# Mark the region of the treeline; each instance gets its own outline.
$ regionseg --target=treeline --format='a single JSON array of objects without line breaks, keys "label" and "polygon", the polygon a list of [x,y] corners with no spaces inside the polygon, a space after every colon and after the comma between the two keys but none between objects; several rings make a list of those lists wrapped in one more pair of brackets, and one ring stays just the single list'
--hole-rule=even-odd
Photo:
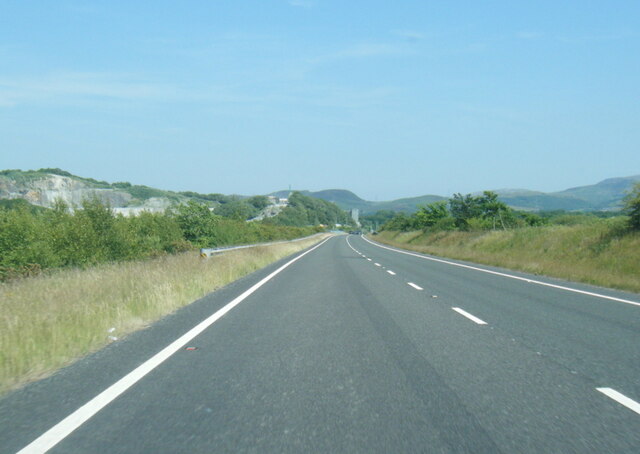
[{"label": "treeline", "polygon": [[[398,213],[389,219],[387,213],[380,213],[378,217],[374,216],[370,219],[378,221],[387,216],[387,221],[383,223],[381,230],[400,231],[412,231],[416,230],[435,231],[462,230],[460,231],[508,229],[531,226],[538,226],[550,224],[570,224],[583,223],[596,217],[607,217],[621,213],[601,213],[595,214],[556,212],[536,213],[517,211],[509,207],[498,199],[498,195],[491,191],[486,191],[480,196],[456,194],[449,200],[436,202],[421,207],[413,214]],[[630,230],[640,230],[640,184],[637,184],[626,198],[623,213],[629,216],[628,226]]]},{"label": "treeline", "polygon": [[66,177],[74,178],[89,184],[93,187],[107,189],[112,187],[112,185],[106,181],[96,180],[92,178],[85,178],[76,176],[68,172],[58,168],[42,168],[37,170],[30,170],[24,171],[17,169],[12,169],[0,170],[0,175],[5,176],[16,182],[22,182],[40,179],[47,174],[53,174]]},{"label": "treeline", "polygon": [[[337,224],[351,226],[353,222],[349,215],[335,204],[324,200],[306,196],[296,191],[289,196],[288,205],[279,213],[273,217],[265,218],[262,222],[267,225],[303,227],[323,225],[327,227],[331,227]],[[180,194],[199,198],[211,202],[215,202],[213,210],[216,215],[235,220],[252,220],[262,213],[271,203],[267,196],[256,196],[243,198],[236,196],[228,196],[220,194],[209,194],[205,195],[191,192],[184,192]]]},{"label": "treeline", "polygon": [[332,226],[339,224],[345,226],[353,226],[353,221],[349,215],[335,204],[324,200],[306,196],[299,192],[293,192],[288,199],[288,206],[282,210],[282,212],[267,221],[278,225],[289,226],[319,225]]},{"label": "treeline", "polygon": [[212,247],[290,239],[305,236],[322,230],[311,226],[300,227],[261,222],[246,222],[242,220],[224,217],[214,213],[205,205],[194,202],[178,206],[161,214],[144,213],[134,217],[116,216],[110,208],[97,199],[84,201],[81,208],[73,211],[63,202],[58,201],[52,209],[38,209],[26,203],[13,203],[0,206],[0,281],[12,277],[36,274],[44,269],[67,267],[83,267],[105,262],[138,259],[188,250],[197,247]]},{"label": "treeline", "polygon": [[229,218],[239,220],[249,220],[254,218],[260,214],[264,208],[270,205],[269,199],[265,196],[255,196],[241,199],[233,196],[218,197],[217,201],[219,204],[215,210],[216,214]]},{"label": "treeline", "polygon": [[538,225],[544,222],[539,215],[528,213],[517,213],[504,203],[498,200],[498,195],[491,191],[486,191],[480,196],[456,194],[447,201],[439,201],[421,207],[411,215],[400,213],[384,224],[382,230],[408,231],[413,230],[468,230],[505,229],[517,226],[528,225]]}]

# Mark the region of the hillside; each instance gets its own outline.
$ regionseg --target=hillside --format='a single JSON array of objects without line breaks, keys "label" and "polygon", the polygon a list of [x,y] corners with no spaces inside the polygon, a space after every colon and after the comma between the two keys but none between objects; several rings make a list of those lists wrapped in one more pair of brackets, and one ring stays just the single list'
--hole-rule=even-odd
[{"label": "hillside", "polygon": [[640,181],[640,175],[622,178],[613,178],[605,180],[593,185],[578,187],[552,193],[518,192],[507,192],[495,191],[500,195],[500,199],[513,208],[525,210],[545,210],[588,211],[608,211],[619,210],[622,205],[622,201],[627,191],[631,189],[634,183]]},{"label": "hillside", "polygon": [[445,197],[434,195],[427,195],[423,196],[409,198],[405,198],[384,202],[370,202],[371,204],[372,211],[384,210],[397,211],[412,212],[416,210],[418,206],[428,204],[446,199]]},{"label": "hillside", "polygon": [[[305,227],[319,225],[350,224],[350,217],[341,208],[327,200],[298,193],[286,194],[289,199],[288,205],[263,196],[244,197],[219,194],[200,194],[193,192],[172,192],[139,185],[133,185],[127,182],[111,183],[76,176],[60,169],[41,169],[36,171],[6,170],[0,172],[0,207],[13,208],[26,205],[35,210],[53,207],[58,200],[73,208],[80,207],[86,200],[97,199],[110,207],[114,214],[138,215],[142,212],[161,213],[173,205],[188,205],[191,201],[206,205],[203,209],[208,213],[212,210],[217,215],[238,221],[267,221],[271,224],[283,226]],[[326,197],[337,196],[332,191],[324,191],[322,195]],[[350,200],[359,199],[353,193]],[[348,191],[334,191],[338,193]]]},{"label": "hillside", "polygon": [[12,200],[17,199],[23,199],[34,205],[48,208],[52,207],[56,200],[61,200],[70,206],[79,206],[83,201],[94,197],[109,205],[119,212],[127,212],[127,210],[145,209],[149,211],[161,211],[173,203],[187,200],[189,198],[176,193],[128,183],[109,183],[88,178],[79,177],[59,169],[42,169],[35,171],[7,170],[0,171],[0,199]]},{"label": "hillside", "polygon": [[[307,190],[297,191],[304,195],[328,201],[334,203],[344,210],[358,209],[362,213],[372,213],[380,210],[403,211],[411,212],[416,210],[418,205],[426,204],[445,199],[445,197],[434,195],[430,195],[386,201],[377,202],[364,200],[349,190],[332,189],[313,192]],[[283,190],[272,193],[273,196],[286,198],[291,191]]]},{"label": "hillside", "polygon": [[[370,206],[371,202],[362,199],[352,192],[347,190],[335,189],[330,189],[313,192],[306,190],[295,191],[309,197],[312,197],[334,203],[344,210],[357,209],[366,211]],[[269,195],[282,198],[287,198],[292,191],[287,190],[275,191]]]},{"label": "hillside", "polygon": [[162,212],[171,205],[183,203],[193,200],[214,207],[229,201],[243,198],[239,196],[230,196],[219,194],[200,194],[193,192],[177,192],[158,189],[142,185],[137,185],[126,182],[117,182],[113,183],[77,176],[60,169],[55,168],[24,171],[20,170],[0,170],[0,200],[25,200],[31,204],[40,207],[51,208],[56,200],[61,200],[71,207],[80,206],[84,200],[95,198],[112,207],[115,213],[130,214],[137,214],[142,210],[150,212]]},{"label": "hillside", "polygon": [[612,178],[604,180],[594,185],[571,188],[554,194],[555,195],[574,198],[589,201],[597,209],[602,210],[619,209],[621,198],[635,183],[640,181],[640,175],[622,178]]},{"label": "hillside", "polygon": [[[596,184],[573,188],[557,192],[547,193],[522,189],[499,189],[494,191],[499,195],[499,199],[514,209],[528,211],[551,211],[555,210],[576,211],[612,211],[621,209],[623,199],[636,182],[640,182],[640,175],[627,177],[607,179]],[[373,213],[380,210],[401,211],[410,213],[416,211],[418,206],[441,200],[447,200],[447,196],[427,195],[416,197],[377,202],[363,200],[351,191],[334,189],[314,192],[308,191],[298,191],[306,195],[330,201],[347,210],[355,208],[364,213]],[[279,191],[272,194],[282,197],[286,197],[289,191]]]},{"label": "hillside", "polygon": [[[57,198],[72,206],[78,206],[86,198],[96,197],[112,206],[116,212],[127,214],[142,211],[162,211],[172,204],[194,200],[214,207],[231,200],[246,198],[242,196],[227,196],[220,194],[200,194],[193,192],[173,192],[125,182],[110,183],[76,176],[59,169],[42,169],[35,171],[7,170],[0,171],[0,200],[23,199],[36,206],[51,207]],[[572,188],[557,192],[547,193],[522,189],[503,189],[495,190],[501,200],[514,209],[532,211],[564,210],[569,211],[607,211],[620,209],[624,197],[636,182],[640,182],[640,175],[606,179],[596,184]],[[341,189],[314,191],[297,191],[304,195],[334,203],[344,210],[358,209],[363,214],[376,212],[380,210],[413,212],[420,206],[448,198],[440,195],[429,195],[386,201],[367,201],[350,191]],[[287,198],[292,191],[284,190],[269,194],[281,198]]]}]

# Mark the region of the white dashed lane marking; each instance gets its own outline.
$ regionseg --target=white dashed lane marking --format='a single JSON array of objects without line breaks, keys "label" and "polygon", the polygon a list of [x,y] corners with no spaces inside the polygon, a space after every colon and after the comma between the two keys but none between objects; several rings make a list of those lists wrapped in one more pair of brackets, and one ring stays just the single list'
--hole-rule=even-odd
[{"label": "white dashed lane marking", "polygon": [[622,405],[639,414],[640,414],[640,403],[639,403],[616,391],[610,388],[596,388],[596,390],[604,394],[617,402]]},{"label": "white dashed lane marking", "polygon": [[488,324],[484,321],[467,312],[460,308],[456,307],[452,307],[452,309],[472,321],[480,325],[485,325]]},{"label": "white dashed lane marking", "polygon": [[[525,281],[529,283],[532,283],[588,295],[639,306],[640,303],[636,302],[589,292],[583,291],[541,282],[497,272],[461,264],[446,261],[394,249],[379,245],[366,239],[365,240],[376,246],[404,254],[457,266],[483,272]],[[640,415],[640,403],[611,388],[605,387],[600,387],[595,390],[605,395],[619,404]],[[452,307],[453,310],[468,319],[479,325],[487,325],[487,322],[473,315],[458,307]],[[408,285],[417,290],[423,290],[423,288],[412,282],[407,282]],[[373,260],[362,253],[355,251],[370,262]],[[390,275],[395,276],[395,272],[391,270],[386,270]],[[375,266],[381,267],[381,264],[374,262]],[[438,298],[438,295],[432,295],[432,298]]]}]

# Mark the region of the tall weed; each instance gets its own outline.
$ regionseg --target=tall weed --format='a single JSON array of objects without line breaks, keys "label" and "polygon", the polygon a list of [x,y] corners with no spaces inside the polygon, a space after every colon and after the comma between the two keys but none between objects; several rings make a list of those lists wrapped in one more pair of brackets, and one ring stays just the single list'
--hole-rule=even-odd
[{"label": "tall weed", "polygon": [[640,234],[626,229],[625,219],[607,219],[597,219],[587,223],[530,227],[501,231],[475,232],[409,232],[403,233],[384,231],[375,238],[387,244],[430,254],[497,266],[597,285],[636,292],[640,292]]},{"label": "tall weed", "polygon": [[194,252],[162,256],[143,261],[103,264],[85,269],[65,269],[31,278],[14,280],[0,284],[0,394],[25,382],[42,377],[82,356],[107,344],[110,335],[119,337],[144,327],[163,316],[243,276],[319,241],[317,237],[302,241],[231,251],[203,260]]}]

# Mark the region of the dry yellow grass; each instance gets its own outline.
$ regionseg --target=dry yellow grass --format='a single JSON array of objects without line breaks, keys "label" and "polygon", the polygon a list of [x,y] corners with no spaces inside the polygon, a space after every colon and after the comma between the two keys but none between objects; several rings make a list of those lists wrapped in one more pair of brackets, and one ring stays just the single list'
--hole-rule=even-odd
[{"label": "dry yellow grass", "polygon": [[226,252],[204,260],[195,252],[166,256],[151,260],[104,265],[84,270],[65,270],[46,275],[0,284],[0,394],[29,381],[40,378],[90,352],[101,348],[110,341],[108,330],[115,328],[111,335],[120,337],[146,326],[152,322],[239,278],[320,241],[324,237],[315,237],[307,240]]},{"label": "dry yellow grass", "polygon": [[390,245],[425,253],[555,277],[606,287],[636,292],[640,292],[640,233],[624,233],[615,221],[604,220],[585,225],[536,227],[502,231],[478,232],[438,232],[434,233],[412,232],[405,233],[383,232],[374,239]]}]

